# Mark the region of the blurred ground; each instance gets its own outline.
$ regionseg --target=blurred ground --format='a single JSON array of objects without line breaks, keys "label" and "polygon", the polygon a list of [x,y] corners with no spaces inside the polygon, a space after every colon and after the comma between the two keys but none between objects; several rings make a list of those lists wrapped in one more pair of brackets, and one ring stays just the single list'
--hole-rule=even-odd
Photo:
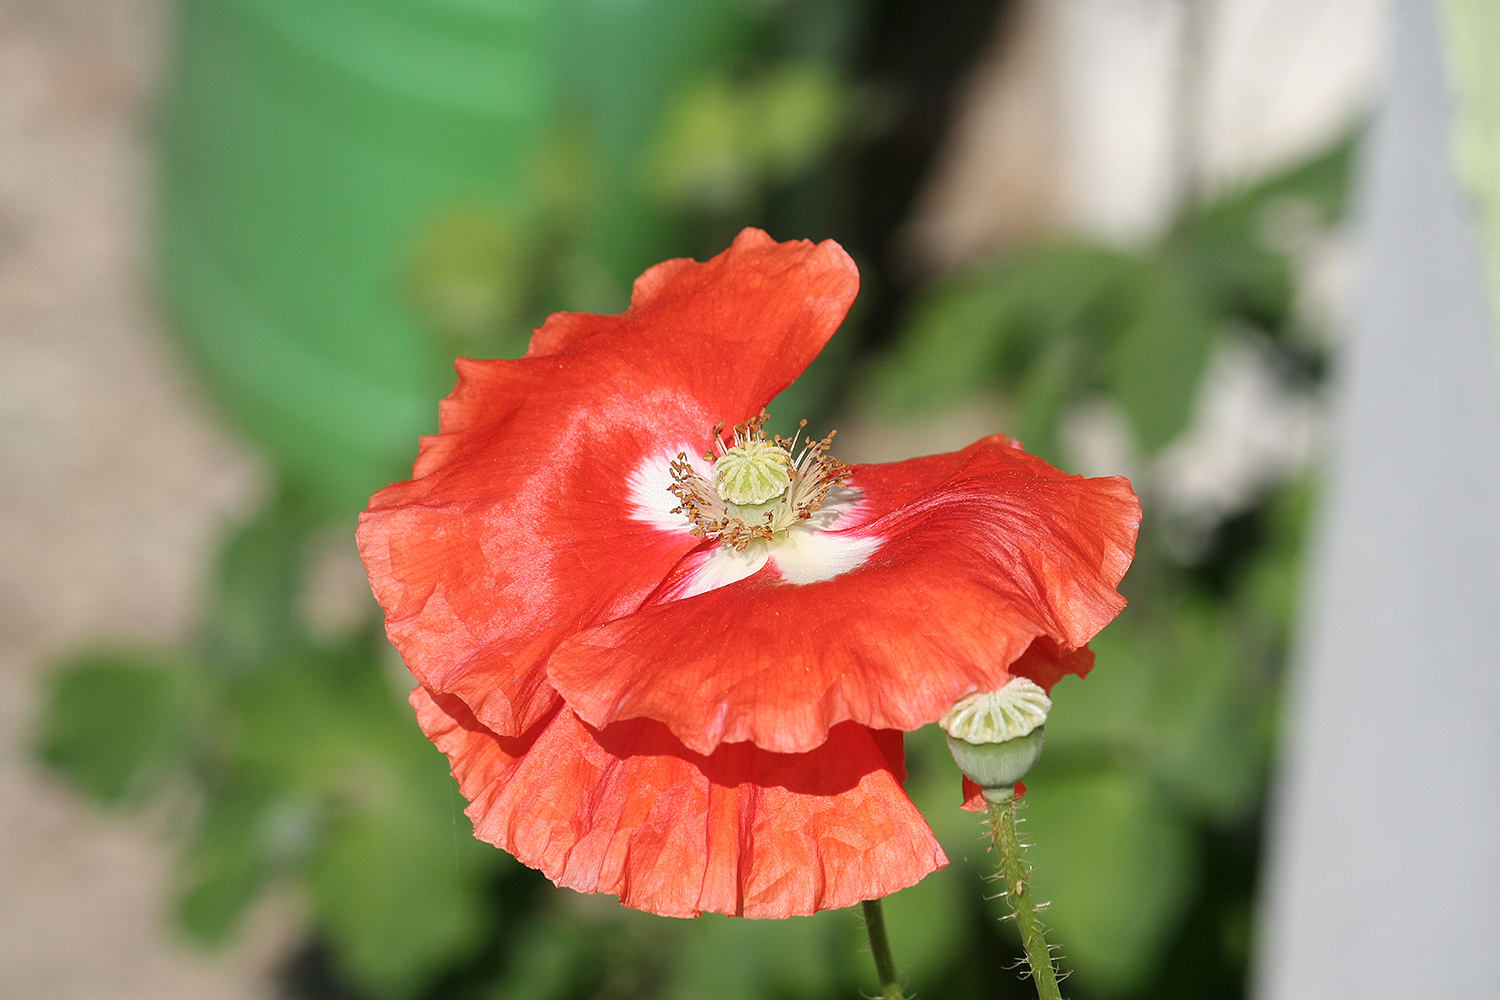
[{"label": "blurred ground", "polygon": [[85,1000],[266,997],[263,957],[275,951],[266,934],[233,956],[207,957],[173,940],[163,913],[169,847],[161,837],[162,817],[142,816],[123,823],[98,813],[32,768],[29,744],[39,679],[53,661],[91,642],[165,644],[185,634],[216,529],[255,491],[256,471],[249,457],[209,422],[156,326],[142,279],[149,101],[158,59],[164,5],[148,0],[0,0],[0,887],[0,994],[10,997]]}]

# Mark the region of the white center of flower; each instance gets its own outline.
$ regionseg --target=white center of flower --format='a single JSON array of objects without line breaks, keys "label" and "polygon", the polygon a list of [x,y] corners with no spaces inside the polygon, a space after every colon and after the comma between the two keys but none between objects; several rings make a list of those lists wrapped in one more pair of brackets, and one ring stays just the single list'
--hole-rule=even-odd
[{"label": "white center of flower", "polygon": [[826,453],[833,434],[820,441],[771,438],[761,432],[765,415],[734,428],[732,441],[723,440],[722,426],[714,428],[715,450],[697,456],[675,448],[648,456],[630,477],[630,503],[634,518],[665,532],[686,532],[714,543],[691,552],[661,599],[678,600],[724,587],[753,575],[769,563],[787,584],[810,585],[859,569],[881,547],[882,537],[851,529],[848,519],[861,505],[859,490],[846,485],[847,467]]},{"label": "white center of flower", "polygon": [[754,541],[782,538],[790,528],[810,520],[848,473],[844,464],[826,453],[834,434],[817,441],[807,438],[799,449],[796,438],[767,438],[763,430],[765,413],[733,428],[732,446],[724,447],[721,424],[713,429],[715,450],[703,456],[705,461],[712,461],[711,481],[697,470],[684,452],[671,465],[672,483],[668,488],[681,504],[671,512],[685,516],[694,535],[721,541],[739,551]]}]

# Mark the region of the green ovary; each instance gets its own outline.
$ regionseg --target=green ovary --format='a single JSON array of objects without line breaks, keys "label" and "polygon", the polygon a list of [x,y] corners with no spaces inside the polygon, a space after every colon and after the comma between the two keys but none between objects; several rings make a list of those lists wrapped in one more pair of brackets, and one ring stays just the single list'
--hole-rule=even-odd
[{"label": "green ovary", "polygon": [[785,449],[769,442],[753,440],[729,449],[715,461],[713,469],[713,484],[720,497],[732,504],[750,506],[764,504],[784,495],[791,485],[792,472],[790,459]]}]

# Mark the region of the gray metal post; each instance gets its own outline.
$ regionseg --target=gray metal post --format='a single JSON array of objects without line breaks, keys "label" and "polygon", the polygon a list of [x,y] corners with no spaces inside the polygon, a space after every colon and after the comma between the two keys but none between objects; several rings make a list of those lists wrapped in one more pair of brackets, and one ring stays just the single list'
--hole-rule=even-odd
[{"label": "gray metal post", "polygon": [[1351,342],[1341,360],[1335,446],[1312,568],[1298,674],[1289,687],[1287,726],[1258,944],[1256,995],[1261,1000],[1360,1000],[1500,997],[1500,408],[1493,336],[1474,216],[1455,180],[1450,154],[1450,105],[1436,14],[1430,0],[1398,0],[1388,98],[1367,148],[1361,190],[1364,279]]}]

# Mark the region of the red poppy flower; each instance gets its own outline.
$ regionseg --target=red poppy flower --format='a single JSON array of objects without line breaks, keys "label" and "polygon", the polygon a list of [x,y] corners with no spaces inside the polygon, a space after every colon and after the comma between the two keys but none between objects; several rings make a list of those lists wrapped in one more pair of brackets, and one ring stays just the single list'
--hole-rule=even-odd
[{"label": "red poppy flower", "polygon": [[674,259],[650,269],[636,282],[629,311],[619,315],[554,314],[535,334],[522,360],[458,361],[459,385],[442,406],[440,434],[424,439],[411,479],[378,492],[360,521],[359,544],[392,639],[420,684],[411,697],[424,731],[451,760],[478,834],[569,888],[618,894],[626,905],[674,916],[713,911],[759,917],[788,917],[887,895],[947,862],[905,792],[901,733],[938,719],[957,699],[1022,674],[1046,686],[1091,664],[1085,644],[1124,604],[1115,589],[1131,558],[1140,509],[1125,480],[1069,477],[998,436],[953,453],[886,465],[844,466],[820,443],[766,437],[762,408],[803,370],[840,324],[858,289],[857,269],[837,243],[778,242],[749,229],[708,263]]}]

